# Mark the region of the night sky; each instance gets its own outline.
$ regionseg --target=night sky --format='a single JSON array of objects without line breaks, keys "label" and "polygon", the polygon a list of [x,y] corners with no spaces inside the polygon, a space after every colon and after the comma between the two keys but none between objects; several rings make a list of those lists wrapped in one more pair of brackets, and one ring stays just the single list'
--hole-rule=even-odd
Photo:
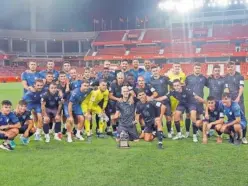
[{"label": "night sky", "polygon": [[[126,21],[128,17],[128,28],[134,28],[143,27],[144,22],[146,19],[146,26],[154,26],[150,23],[156,24],[156,19],[158,22],[158,14],[161,14],[157,7],[159,0],[31,0],[37,5],[37,30],[62,31],[92,31],[94,27],[93,21],[94,19],[98,21],[95,25],[96,30],[107,29],[111,29],[111,21],[112,23],[112,29],[126,29],[127,25]],[[0,0],[0,28],[9,29],[19,29],[30,30],[30,0]],[[123,22],[119,20],[123,18]],[[138,24],[137,21],[142,23]]]}]

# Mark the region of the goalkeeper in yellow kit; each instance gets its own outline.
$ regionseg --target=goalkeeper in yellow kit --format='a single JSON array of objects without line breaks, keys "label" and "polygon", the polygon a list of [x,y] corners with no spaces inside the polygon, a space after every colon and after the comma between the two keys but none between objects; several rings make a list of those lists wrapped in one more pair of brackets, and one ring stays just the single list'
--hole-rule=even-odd
[{"label": "goalkeeper in yellow kit", "polygon": [[101,81],[100,80],[98,89],[91,92],[91,94],[82,102],[81,106],[85,116],[85,130],[89,141],[91,138],[91,129],[90,131],[91,121],[92,115],[95,115],[100,118],[99,123],[97,121],[97,125],[99,126],[98,132],[97,130],[98,136],[98,137],[103,138],[104,136],[103,132],[104,130],[105,125],[109,118],[107,117],[105,113],[105,109],[108,103],[109,92],[107,89],[107,83],[103,81]]},{"label": "goalkeeper in yellow kit", "polygon": [[[181,84],[184,85],[185,85],[186,76],[184,72],[182,72],[180,63],[174,63],[171,69],[165,74],[169,79],[172,82],[177,79],[180,80]],[[171,96],[170,99],[171,105],[171,109],[172,113],[174,113],[178,104],[178,102],[175,98]],[[169,136],[167,137],[172,138],[172,133],[167,135]],[[180,121],[182,127],[183,123],[184,124],[182,120],[181,123]],[[173,127],[172,130],[170,131],[173,131]],[[171,86],[170,89],[172,88]]]}]

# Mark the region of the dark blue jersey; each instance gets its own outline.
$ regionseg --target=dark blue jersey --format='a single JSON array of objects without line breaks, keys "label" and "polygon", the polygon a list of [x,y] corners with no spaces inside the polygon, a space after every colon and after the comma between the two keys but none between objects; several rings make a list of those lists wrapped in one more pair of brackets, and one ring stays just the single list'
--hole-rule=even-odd
[{"label": "dark blue jersey", "polygon": [[23,99],[25,101],[29,104],[40,104],[41,102],[41,98],[44,93],[43,91],[35,92],[27,91],[29,92],[27,92],[24,94]]},{"label": "dark blue jersey", "polygon": [[209,119],[210,122],[212,122],[216,121],[220,119],[223,119],[224,118],[224,114],[223,107],[221,105],[220,101],[216,101],[215,104],[215,109],[212,111],[208,109]]},{"label": "dark blue jersey", "polygon": [[222,102],[220,102],[220,106],[222,107],[224,114],[227,118],[228,122],[232,122],[232,121],[236,120],[236,117],[240,117],[241,118],[241,122],[244,121],[242,122],[246,122],[246,120],[245,116],[243,112],[240,108],[239,104],[235,102],[232,101],[231,106],[229,107],[224,106]]},{"label": "dark blue jersey", "polygon": [[53,74],[54,80],[57,81],[59,76],[59,72],[55,70],[50,71],[46,70],[42,70],[44,71],[40,71],[40,73],[39,73],[41,78],[44,79],[46,79],[47,72],[52,72]]},{"label": "dark blue jersey", "polygon": [[156,79],[152,77],[150,81],[150,84],[155,90],[158,94],[158,97],[165,96],[168,92],[168,86],[171,85],[171,82],[170,82],[168,77],[162,76],[161,76],[157,79]]},{"label": "dark blue jersey", "polygon": [[172,96],[179,101],[179,104],[187,105],[188,103],[195,104],[196,102],[195,96],[197,95],[190,89],[188,88],[184,88],[183,87],[182,92],[178,92],[173,90],[174,91],[171,91],[167,94],[168,100],[170,96]]},{"label": "dark blue jersey", "polygon": [[71,81],[70,82],[69,86],[71,91],[72,90],[73,90],[77,88],[80,88],[83,81],[81,80],[73,80]]},{"label": "dark blue jersey", "polygon": [[40,73],[38,72],[30,73],[32,72],[23,72],[21,76],[22,81],[26,81],[28,86],[33,86],[35,82],[37,79],[41,79]]},{"label": "dark blue jersey", "polygon": [[203,98],[204,96],[204,88],[207,84],[207,78],[202,75],[197,76],[193,74],[188,76],[187,76],[185,81],[186,87],[190,89],[199,96]]},{"label": "dark blue jersey", "polygon": [[45,92],[47,93],[44,93],[41,99],[41,101],[46,103],[45,107],[51,109],[57,109],[61,101],[61,97],[59,96],[58,92],[53,95],[49,92]]},{"label": "dark blue jersey", "polygon": [[216,100],[221,100],[223,92],[224,92],[225,85],[225,81],[223,77],[217,78],[217,79],[212,76],[210,76],[207,80],[207,85],[206,85],[209,89],[209,96],[211,96],[215,97]]},{"label": "dark blue jersey", "polygon": [[[231,76],[232,75],[226,75],[225,78],[225,87],[228,88],[232,98],[234,100],[236,99],[239,93],[240,86],[243,86],[244,88],[244,78],[240,73],[236,72],[235,75]],[[243,100],[243,94],[241,97],[241,100]]]},{"label": "dark blue jersey", "polygon": [[136,113],[141,115],[144,120],[146,124],[151,124],[151,123],[155,124],[154,121],[155,118],[158,117],[159,117],[160,113],[158,113],[158,109],[162,106],[162,103],[160,102],[155,101],[152,101],[144,103],[138,102],[136,108]]},{"label": "dark blue jersey", "polygon": [[47,92],[51,83],[48,83],[44,84],[43,88],[43,92]]},{"label": "dark blue jersey", "polygon": [[113,94],[113,96],[118,97],[116,98],[121,98],[122,96],[121,90],[123,86],[128,86],[130,91],[131,89],[132,91],[132,87],[128,85],[129,84],[125,82],[121,85],[120,85],[116,82],[115,82],[111,84],[109,88],[109,92]]},{"label": "dark blue jersey", "polygon": [[17,117],[14,113],[15,112],[11,112],[7,115],[5,115],[0,112],[0,126],[9,125],[13,125],[18,123],[19,121]]},{"label": "dark blue jersey", "polygon": [[21,126],[25,125],[27,121],[32,120],[32,116],[30,111],[26,111],[22,114],[17,114],[15,111],[16,116],[17,116],[19,121],[21,125]]},{"label": "dark blue jersey", "polygon": [[60,90],[62,92],[63,96],[63,100],[65,101],[69,101],[70,97],[70,91],[67,91],[66,93],[66,85],[57,84],[59,85],[57,86],[58,90]]},{"label": "dark blue jersey", "polygon": [[92,90],[91,88],[84,92],[81,92],[80,88],[77,88],[71,92],[70,100],[68,100],[74,104],[72,105],[81,105],[81,104],[85,99],[91,92]]},{"label": "dark blue jersey", "polygon": [[155,88],[154,89],[151,85],[145,84],[145,87],[143,88],[141,88],[137,86],[134,88],[134,91],[136,95],[137,97],[137,95],[139,91],[139,90],[143,89],[146,95],[148,96],[152,96],[155,91],[156,93]]}]

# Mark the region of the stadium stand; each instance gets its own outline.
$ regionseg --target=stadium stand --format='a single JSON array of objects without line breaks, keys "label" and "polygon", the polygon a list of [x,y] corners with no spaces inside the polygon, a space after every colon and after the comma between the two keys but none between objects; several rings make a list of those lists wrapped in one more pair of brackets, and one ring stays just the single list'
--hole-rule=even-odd
[{"label": "stadium stand", "polygon": [[209,43],[202,45],[201,53],[217,52],[235,52],[235,46],[234,44],[224,43]]},{"label": "stadium stand", "polygon": [[97,55],[124,55],[126,50],[124,50],[126,49],[122,47],[118,48],[110,47],[112,48],[103,48],[98,50]]},{"label": "stadium stand", "polygon": [[135,55],[148,54],[152,54],[156,55],[160,53],[159,52],[160,48],[155,46],[156,47],[141,47],[131,48],[130,50],[130,54]]},{"label": "stadium stand", "polygon": [[167,47],[165,47],[165,53],[173,53],[171,54],[175,53],[177,54],[180,53],[180,54],[195,53],[196,51],[196,46],[195,46],[190,43],[184,43],[180,44],[173,44]]},{"label": "stadium stand", "polygon": [[112,31],[108,32],[100,32],[95,41],[96,42],[104,42],[117,41],[121,41],[123,37],[126,32],[127,31]]}]

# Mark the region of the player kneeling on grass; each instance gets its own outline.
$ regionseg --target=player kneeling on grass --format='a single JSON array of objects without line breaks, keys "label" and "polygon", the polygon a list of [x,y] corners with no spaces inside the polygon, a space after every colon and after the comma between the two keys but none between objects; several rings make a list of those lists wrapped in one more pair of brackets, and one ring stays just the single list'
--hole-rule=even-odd
[{"label": "player kneeling on grass", "polygon": [[135,118],[135,107],[133,98],[130,94],[129,88],[127,86],[123,86],[121,92],[122,90],[122,94],[123,98],[122,102],[117,102],[116,107],[116,111],[115,115],[113,115],[112,119],[116,120],[117,118],[119,122],[119,124],[117,132],[118,133],[117,136],[116,141],[119,141],[120,139],[120,135],[122,131],[126,132],[129,136],[129,140],[131,141],[135,141],[135,142],[139,141],[139,137],[137,132]]},{"label": "player kneeling on grass", "polygon": [[4,140],[4,141],[0,146],[1,149],[8,150],[13,150],[13,148],[15,145],[13,141],[16,136],[18,135],[19,131],[18,129],[21,127],[20,123],[17,117],[16,116],[11,110],[12,103],[8,100],[4,100],[1,104],[2,105],[0,115],[0,139]]},{"label": "player kneeling on grass", "polygon": [[231,95],[228,93],[224,93],[222,96],[221,106],[223,107],[224,114],[227,118],[227,122],[222,126],[221,131],[222,132],[230,135],[230,142],[236,144],[241,144],[242,132],[247,126],[247,122],[245,116],[238,103],[231,100]]},{"label": "player kneeling on grass", "polygon": [[43,127],[43,128],[45,135],[45,140],[47,143],[50,142],[49,129],[50,128],[49,123],[54,121],[55,119],[55,134],[54,139],[60,141],[61,141],[61,115],[62,103],[62,99],[59,95],[59,94],[56,83],[51,83],[48,90],[42,97],[41,101],[43,121],[44,122]]},{"label": "player kneeling on grass", "polygon": [[143,119],[145,124],[144,135],[144,140],[147,141],[151,141],[155,138],[154,137],[152,133],[154,128],[158,129],[157,130],[156,134],[158,139],[158,148],[160,149],[164,148],[162,143],[163,139],[163,134],[162,119],[164,114],[166,110],[166,108],[161,102],[155,101],[148,101],[145,92],[141,88],[138,93],[138,99],[140,100],[137,104],[136,109],[136,113],[135,120],[137,124],[141,115]]},{"label": "player kneeling on grass", "polygon": [[16,109],[14,113],[15,113],[18,118],[21,125],[21,127],[19,129],[19,134],[23,134],[20,137],[22,144],[27,145],[29,142],[29,137],[30,137],[34,134],[36,130],[34,126],[34,123],[32,117],[31,112],[27,110],[27,104],[24,100],[20,100],[18,104]]},{"label": "player kneeling on grass", "polygon": [[221,106],[219,101],[216,101],[214,97],[213,96],[209,96],[207,99],[207,103],[206,107],[205,116],[203,120],[199,120],[195,123],[198,128],[202,128],[203,134],[203,144],[207,144],[208,140],[208,139],[207,135],[210,129],[215,129],[218,134],[217,141],[217,143],[222,143],[222,139],[221,134],[222,136],[221,128],[224,122],[224,116],[223,109]]}]

